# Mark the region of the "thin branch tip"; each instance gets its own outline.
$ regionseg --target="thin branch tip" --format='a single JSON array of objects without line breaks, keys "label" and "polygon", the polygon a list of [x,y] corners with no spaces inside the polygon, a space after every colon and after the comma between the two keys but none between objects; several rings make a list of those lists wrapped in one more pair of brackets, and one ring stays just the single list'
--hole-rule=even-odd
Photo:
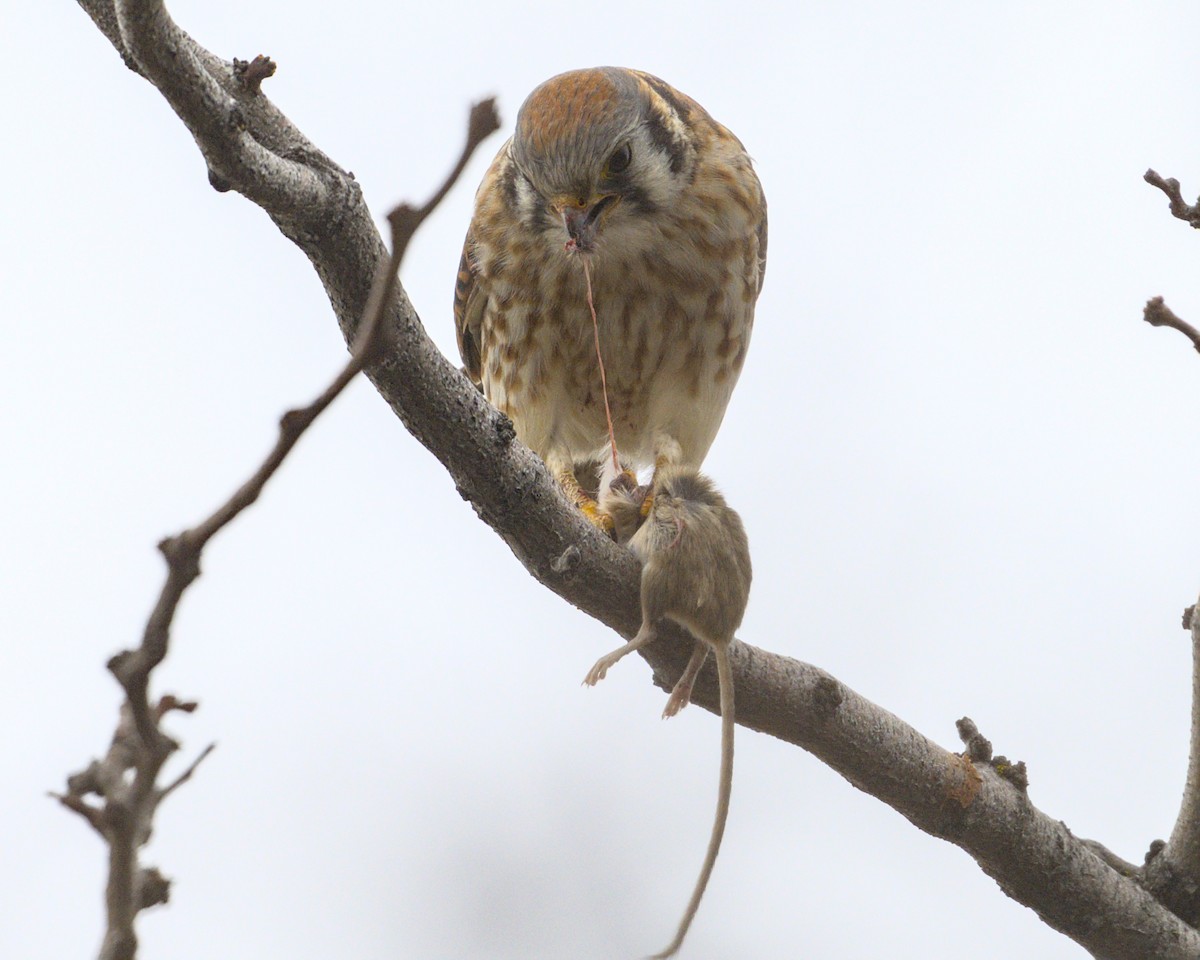
[{"label": "thin branch tip", "polygon": [[472,152],[478,145],[492,133],[500,129],[500,119],[495,97],[489,97],[473,105],[470,112],[468,131],[468,142],[469,148]]},{"label": "thin branch tip", "polygon": [[459,158],[441,185],[424,205],[418,208],[406,202],[399,203],[387,215],[391,236],[391,253],[385,265],[381,267],[369,296],[362,323],[352,351],[361,368],[373,356],[380,339],[378,334],[383,325],[383,316],[390,302],[400,267],[412,238],[421,225],[437,207],[460,177],[470,158],[483,139],[500,127],[494,97],[473,106],[469,115],[467,137]]},{"label": "thin branch tip", "polygon": [[1192,343],[1194,348],[1200,353],[1200,330],[1193,326],[1176,315],[1165,303],[1163,297],[1157,296],[1147,301],[1143,313],[1143,318],[1148,324],[1158,327],[1169,327],[1177,330],[1186,336]]},{"label": "thin branch tip", "polygon": [[184,771],[173,781],[158,792],[158,803],[164,799],[180,786],[190,780],[199,766],[216,748],[216,742],[209,743]]},{"label": "thin branch tip", "polygon": [[960,738],[966,747],[966,754],[973,762],[991,762],[993,755],[993,749],[990,740],[983,736],[974,721],[965,716],[956,722],[956,728]]},{"label": "thin branch tip", "polygon": [[962,756],[977,764],[987,765],[1000,777],[1013,785],[1022,794],[1026,793],[1029,783],[1027,767],[1024,761],[1011,761],[1004,755],[993,755],[993,745],[980,731],[974,721],[965,716],[956,722],[956,729],[966,748]]},{"label": "thin branch tip", "polygon": [[1151,167],[1143,174],[1143,178],[1146,182],[1162,191],[1167,197],[1169,201],[1170,212],[1177,218],[1189,223],[1193,228],[1200,229],[1200,201],[1196,204],[1189,204],[1183,199],[1179,181],[1174,178],[1164,178]]},{"label": "thin branch tip", "polygon": [[233,58],[233,71],[236,78],[249,90],[253,93],[260,93],[262,81],[274,75],[277,69],[277,65],[270,57],[260,54],[249,61],[245,61]]},{"label": "thin branch tip", "polygon": [[409,220],[403,212],[406,207],[405,203],[400,205],[388,215],[393,235],[393,261],[398,265],[414,232],[439,204],[459,178],[474,152],[487,136],[499,129],[499,118],[494,98],[488,98],[472,107],[469,115],[466,141],[459,158],[441,186],[424,206],[415,212],[415,222],[411,223],[407,234],[398,231],[394,215],[408,228]]}]

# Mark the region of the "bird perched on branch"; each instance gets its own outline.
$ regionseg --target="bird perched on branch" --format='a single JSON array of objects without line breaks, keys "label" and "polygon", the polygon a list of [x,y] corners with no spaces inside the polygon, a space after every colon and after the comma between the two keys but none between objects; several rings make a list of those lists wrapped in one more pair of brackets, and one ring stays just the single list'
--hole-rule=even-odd
[{"label": "bird perched on branch", "polygon": [[[616,445],[628,467],[700,466],[715,437],[745,358],[765,268],[767,221],[763,191],[741,142],[693,100],[650,73],[602,66],[560,74],[537,87],[520,108],[514,135],[500,150],[480,185],[460,264],[454,306],[458,342],[465,370],[497,408],[510,417],[520,438],[544,459],[571,499],[602,529],[613,527],[587,490],[596,488],[595,465],[605,457],[608,433],[597,343],[603,360]],[[594,332],[582,257],[587,260],[597,320]]]}]

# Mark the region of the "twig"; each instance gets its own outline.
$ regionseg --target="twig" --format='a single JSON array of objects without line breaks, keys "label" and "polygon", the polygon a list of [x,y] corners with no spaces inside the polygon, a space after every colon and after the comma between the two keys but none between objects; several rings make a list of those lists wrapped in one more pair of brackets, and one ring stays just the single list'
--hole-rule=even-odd
[{"label": "twig", "polygon": [[1196,350],[1200,353],[1200,330],[1178,317],[1165,303],[1162,296],[1151,298],[1145,305],[1143,316],[1145,321],[1154,326],[1163,326],[1172,328],[1179,331],[1189,338]]},{"label": "twig", "polygon": [[[393,249],[397,264],[402,257],[411,238],[416,229],[440,203],[461,175],[474,152],[485,138],[500,128],[499,118],[494,98],[487,98],[473,106],[469,115],[467,139],[460,157],[442,185],[425,205],[416,211],[402,205],[391,212],[388,219],[393,231]],[[395,233],[399,229],[403,235],[402,243]],[[406,217],[415,217],[410,223]],[[407,211],[401,218],[401,211]]]},{"label": "twig", "polygon": [[1182,198],[1179,182],[1173,178],[1163,179],[1154,169],[1148,169],[1143,176],[1145,181],[1161,190],[1168,198],[1170,202],[1170,210],[1173,216],[1188,223],[1194,228],[1200,229],[1200,200],[1197,204],[1189,205]]},{"label": "twig", "polygon": [[[151,671],[167,656],[171,628],[182,594],[199,575],[201,555],[209,540],[255,501],[308,427],[376,355],[384,319],[394,299],[398,269],[414,232],[450,189],[479,143],[499,125],[493,101],[488,100],[472,108],[466,145],[453,170],[428,203],[418,209],[403,204],[389,213],[393,246],[390,256],[380,263],[348,362],[327,388],[309,405],[286,412],[280,419],[277,442],[254,474],[220,507],[199,524],[158,544],[168,564],[167,578],[145,628],[140,647],[117,654],[107,664],[127,695],[108,756],[68,779],[68,793],[54,796],[66,807],[79,814],[105,838],[109,846],[109,872],[106,893],[107,922],[100,960],[132,960],[138,948],[134,922],[139,910],[168,901],[170,882],[155,869],[140,866],[137,852],[149,837],[155,809],[175,790],[189,779],[216,745],[209,745],[176,779],[162,789],[155,786],[163,765],[179,744],[161,730],[160,721],[170,711],[192,712],[197,704],[166,694],[152,709],[148,695]],[[88,803],[84,796],[95,793],[103,799],[100,805]]]},{"label": "twig", "polygon": [[158,791],[158,802],[160,803],[176,789],[190,779],[199,765],[216,747],[216,743],[210,743],[179,776],[167,786]]}]

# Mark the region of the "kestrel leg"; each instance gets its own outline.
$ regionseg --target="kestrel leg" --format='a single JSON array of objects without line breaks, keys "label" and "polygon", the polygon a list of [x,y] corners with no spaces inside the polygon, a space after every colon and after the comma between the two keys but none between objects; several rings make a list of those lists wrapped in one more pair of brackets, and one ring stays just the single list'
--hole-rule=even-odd
[{"label": "kestrel leg", "polygon": [[673,688],[669,696],[662,715],[664,719],[675,715],[682,709],[689,704],[695,681],[706,660],[709,650],[709,645],[701,641],[696,641],[691,657],[683,673]]},{"label": "kestrel leg", "polygon": [[614,520],[614,531],[618,543],[626,543],[638,529],[644,518],[641,514],[640,507],[646,494],[645,488],[639,488],[636,474],[627,467],[617,470],[610,458],[606,458],[599,477],[598,500],[600,509]]},{"label": "kestrel leg", "polygon": [[570,501],[581,510],[588,521],[608,535],[613,537],[614,531],[613,518],[601,509],[598,503],[581,488],[575,473],[574,462],[570,456],[556,453],[552,453],[547,456],[546,461],[548,467]]},{"label": "kestrel leg", "polygon": [[627,655],[634,652],[643,646],[655,639],[656,634],[652,627],[644,622],[634,638],[621,647],[602,657],[594,664],[583,681],[587,686],[593,686],[606,676],[607,670]]},{"label": "kestrel leg", "polygon": [[656,455],[654,471],[648,488],[649,492],[641,504],[641,516],[645,519],[649,514],[653,505],[655,486],[660,471],[670,466],[678,464],[682,461],[682,450],[678,442],[672,437],[663,434],[657,440],[655,446]]}]

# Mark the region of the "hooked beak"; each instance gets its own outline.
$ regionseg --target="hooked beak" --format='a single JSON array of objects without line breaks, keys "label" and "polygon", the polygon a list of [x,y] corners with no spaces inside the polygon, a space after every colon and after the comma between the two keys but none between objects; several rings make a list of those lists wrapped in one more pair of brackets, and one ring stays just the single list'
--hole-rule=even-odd
[{"label": "hooked beak", "polygon": [[563,224],[569,239],[566,245],[568,250],[586,252],[593,250],[599,227],[599,220],[604,211],[613,206],[617,201],[616,196],[608,195],[601,198],[589,206],[574,198],[566,199],[556,202],[553,207],[562,217]]}]

